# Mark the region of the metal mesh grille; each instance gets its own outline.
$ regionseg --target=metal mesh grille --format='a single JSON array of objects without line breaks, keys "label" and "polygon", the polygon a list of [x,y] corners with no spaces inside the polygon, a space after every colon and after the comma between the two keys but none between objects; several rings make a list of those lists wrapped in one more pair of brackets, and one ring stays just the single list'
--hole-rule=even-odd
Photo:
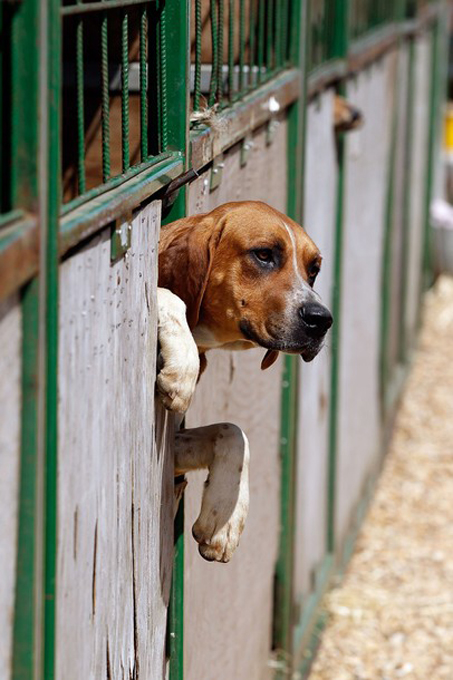
[{"label": "metal mesh grille", "polygon": [[165,25],[165,7],[163,2],[136,0],[103,0],[99,2],[76,2],[64,1],[61,9],[63,21],[63,151],[62,166],[64,203],[70,202],[81,195],[91,195],[104,184],[142,163],[149,163],[153,158],[166,150],[166,130]]},{"label": "metal mesh grille", "polygon": [[191,85],[193,110],[198,111],[215,106],[219,107],[226,106],[238,100],[280,71],[291,64],[292,47],[291,42],[291,16],[294,5],[293,0],[192,0],[191,27]]}]

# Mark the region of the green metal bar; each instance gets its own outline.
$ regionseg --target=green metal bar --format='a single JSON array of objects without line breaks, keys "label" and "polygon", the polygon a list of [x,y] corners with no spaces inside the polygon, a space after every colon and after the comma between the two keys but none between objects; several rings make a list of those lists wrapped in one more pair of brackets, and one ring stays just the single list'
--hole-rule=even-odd
[{"label": "green metal bar", "polygon": [[293,594],[294,529],[295,467],[298,378],[298,365],[299,357],[293,357],[286,355],[284,359],[284,365],[282,389],[280,456],[281,454],[281,486],[280,509],[281,525],[279,541],[279,550],[275,575],[274,614],[274,626],[273,641],[274,647],[287,653],[291,653]]},{"label": "green metal bar", "polygon": [[337,187],[337,209],[335,242],[334,279],[332,301],[332,312],[335,322],[331,331],[332,362],[331,366],[330,387],[329,422],[328,463],[328,477],[327,481],[328,493],[327,524],[327,551],[332,554],[335,550],[335,524],[337,443],[339,398],[338,400],[340,351],[339,345],[341,324],[341,282],[343,239],[343,210],[345,163],[345,149],[343,135],[338,141],[339,169]]},{"label": "green metal bar", "polygon": [[234,0],[229,0],[229,27],[228,50],[228,89],[229,99],[232,103],[234,96]]},{"label": "green metal bar", "polygon": [[[299,388],[299,357],[285,356],[282,387],[281,430],[281,472],[279,549],[275,575],[273,636],[273,647],[282,651],[280,660],[284,661],[293,654],[292,642],[293,634],[294,603],[293,588],[296,477],[297,443],[297,408]],[[288,183],[287,210],[290,217],[301,223],[303,207],[302,200],[304,152],[305,106],[305,89],[301,96],[288,110],[288,147],[292,151],[288,155]],[[294,61],[304,74],[305,60],[305,46],[304,39],[301,35],[301,27],[306,31],[306,4],[301,2],[292,2],[292,20],[295,24],[293,52]],[[276,678],[287,677],[283,673],[277,673]]]},{"label": "green metal bar", "polygon": [[11,97],[12,93],[11,70],[12,30],[11,24],[12,16],[12,8],[6,4],[0,5],[0,35],[2,35],[2,45],[0,49],[0,102],[2,102],[2,106],[0,106],[0,148],[2,152],[0,156],[0,215],[11,210],[11,198],[10,183],[12,158],[11,147],[11,110],[12,106]]},{"label": "green metal bar", "polygon": [[184,647],[183,643],[184,627],[184,505],[183,500],[181,500],[175,520],[174,533],[175,531],[174,548],[174,556],[169,615],[169,647],[170,667],[169,680],[183,680],[184,674]]},{"label": "green metal bar", "polygon": [[282,12],[283,16],[281,41],[282,47],[282,51],[283,65],[287,65],[289,62],[289,43],[288,38],[290,34],[290,24],[289,19],[290,15],[291,3],[287,0],[282,0]]},{"label": "green metal bar", "polygon": [[398,352],[400,361],[404,363],[407,357],[408,341],[406,325],[408,278],[408,267],[410,240],[410,209],[411,183],[410,170],[412,166],[413,148],[414,108],[416,83],[415,78],[415,45],[414,38],[410,37],[408,43],[409,47],[408,62],[408,83],[406,108],[405,161],[404,166],[406,170],[404,182],[402,220],[403,226],[401,277],[400,291],[401,291],[399,339],[399,345]]},{"label": "green metal bar", "polygon": [[[331,360],[328,449],[327,506],[326,548],[328,553],[335,553],[335,521],[338,423],[339,395],[339,383],[340,347],[342,283],[344,193],[346,160],[345,153],[344,133],[340,133],[337,144],[337,151],[339,166],[337,185],[337,201],[333,281],[332,306],[332,313],[335,321],[331,331]],[[346,0],[339,5],[335,19],[336,23],[335,43],[336,55],[341,58],[346,56],[348,50],[349,22],[348,5]],[[345,95],[345,84],[343,80],[338,89],[340,95]]]},{"label": "green metal bar", "polygon": [[[167,160],[169,161],[178,160],[180,163],[180,158],[175,158],[176,154],[168,152],[157,156],[153,156],[146,162],[133,166],[126,172],[111,178],[107,184],[95,187],[87,192],[83,195],[78,197],[67,203],[62,207],[61,214],[64,216],[84,204],[86,204],[95,199],[107,194],[118,187],[126,183],[133,178],[143,173],[148,169],[151,171],[145,175],[152,174],[155,168],[159,173],[162,162]],[[97,200],[97,205],[101,202]]]},{"label": "green metal bar", "polygon": [[148,95],[147,70],[147,42],[148,38],[147,31],[147,13],[145,7],[142,11],[140,19],[139,58],[140,56],[140,120],[141,142],[141,159],[143,163],[148,159]]},{"label": "green metal bar", "polygon": [[262,80],[262,68],[264,64],[264,45],[265,11],[265,0],[258,0],[259,3],[258,8],[258,44],[257,49],[258,79],[258,84],[260,84]]},{"label": "green metal bar", "polygon": [[122,115],[122,166],[123,172],[127,171],[130,166],[129,131],[129,68],[128,45],[128,14],[124,13],[122,20],[122,35],[121,52],[122,56],[121,69],[121,73],[122,89],[121,93]]},{"label": "green metal bar", "polygon": [[255,43],[256,27],[255,4],[255,0],[250,0],[249,17],[249,72],[248,87],[250,90],[253,86],[253,71],[255,63]]},{"label": "green metal bar", "polygon": [[[21,383],[22,401],[21,424],[21,459],[20,463],[16,573],[11,670],[11,680],[30,680],[34,677],[36,664],[40,649],[40,631],[36,627],[36,620],[41,614],[43,586],[40,576],[42,564],[37,560],[41,541],[37,495],[40,481],[38,457],[38,435],[39,401],[38,389],[39,341],[39,318],[40,310],[38,281],[34,281],[22,290],[22,370]],[[2,27],[9,28],[10,66],[9,79],[3,80],[2,87],[8,87],[9,92],[2,91],[2,105],[11,107],[8,112],[10,137],[7,148],[2,146],[2,157],[8,148],[8,184],[5,188],[7,194],[4,198],[11,207],[32,211],[35,219],[38,196],[38,161],[40,109],[38,95],[39,69],[38,31],[39,23],[39,4],[37,0],[30,0],[11,8],[9,24]]]},{"label": "green metal bar", "polygon": [[216,101],[221,104],[223,93],[223,62],[224,40],[224,0],[218,0],[218,49],[217,68],[216,81],[217,85],[216,96]]},{"label": "green metal bar", "polygon": [[110,114],[109,107],[109,83],[108,60],[108,19],[106,14],[102,17],[101,30],[101,74],[102,106],[101,116],[102,124],[102,153],[103,183],[109,179],[111,171],[110,160],[110,123],[109,118]]},{"label": "green metal bar", "polygon": [[273,13],[274,4],[273,0],[268,0],[266,4],[267,14],[266,41],[266,79],[270,76],[275,64],[275,59],[273,38],[274,28],[274,18]]},{"label": "green metal bar", "polygon": [[[172,48],[172,58],[168,64],[168,144],[170,149],[178,150],[184,154],[186,170],[188,165],[189,123],[189,99],[190,95],[188,85],[190,81],[190,40],[189,29],[190,6],[188,0],[165,0],[170,20],[167,26],[167,39]],[[172,579],[172,590],[169,613],[170,647],[169,680],[183,680],[184,614],[184,499],[182,499],[175,522],[175,555]],[[183,187],[174,203],[163,217],[163,225],[186,216],[186,191]]]},{"label": "green metal bar", "polygon": [[22,402],[21,429],[21,459],[19,485],[19,502],[16,577],[11,680],[33,680],[36,656],[35,647],[36,594],[35,590],[37,542],[40,534],[35,530],[37,501],[38,465],[37,455],[38,441],[38,397],[37,392],[38,374],[39,320],[39,285],[37,279],[24,289],[22,299],[22,378],[21,382]]},{"label": "green metal bar", "polygon": [[240,4],[239,11],[240,9],[239,24],[239,79],[238,88],[240,96],[243,92],[244,86],[244,74],[245,52],[245,4],[244,0],[240,0]]},{"label": "green metal bar", "polygon": [[[105,11],[105,0],[98,2],[93,2],[81,3],[74,5],[68,5],[61,7],[61,16],[65,16]],[[151,3],[155,4],[158,0],[108,0],[108,10],[121,9],[127,7],[131,7],[149,4]]]},{"label": "green metal bar", "polygon": [[[430,95],[429,133],[428,146],[428,152],[425,187],[425,192],[423,248],[423,287],[427,289],[433,282],[434,266],[433,257],[430,218],[430,208],[433,190],[433,182],[437,136],[439,124],[441,83],[443,79],[440,69],[439,48],[441,44],[440,35],[441,29],[440,18],[435,22],[432,32],[431,74]],[[421,318],[422,304],[419,308],[419,323]]]},{"label": "green metal bar", "polygon": [[202,21],[201,0],[195,0],[195,64],[194,87],[194,111],[198,111],[200,107],[201,87],[201,51],[202,29]]},{"label": "green metal bar", "polygon": [[163,152],[167,151],[168,145],[168,102],[167,75],[167,70],[169,66],[167,56],[167,3],[164,3],[160,8],[159,33],[160,66],[159,70],[160,76],[160,90],[159,94],[160,100],[160,134],[161,146],[160,151]]},{"label": "green metal bar", "polygon": [[148,94],[147,106],[148,112],[148,157],[156,156],[161,153],[162,146],[161,139],[161,73],[160,30],[159,21],[160,13],[159,8],[156,3],[146,5],[148,21],[148,62],[147,66]]},{"label": "green metal bar", "polygon": [[389,160],[387,193],[386,202],[386,213],[382,269],[381,317],[380,336],[380,377],[381,399],[381,413],[385,418],[386,398],[390,371],[388,349],[390,316],[392,299],[392,241],[394,225],[394,190],[397,154],[396,156],[398,133],[398,80],[395,76],[393,86],[393,105],[391,135],[391,148]]},{"label": "green metal bar", "polygon": [[40,73],[46,76],[46,87],[41,90],[41,142],[42,168],[40,174],[40,219],[46,230],[42,248],[46,266],[41,269],[41,276],[45,278],[44,284],[45,308],[45,508],[44,619],[44,668],[43,677],[47,680],[55,680],[56,590],[57,530],[57,465],[58,377],[58,306],[59,296],[58,241],[61,190],[60,185],[61,159],[60,152],[61,136],[60,119],[61,73],[61,39],[60,0],[48,0],[48,3],[40,3],[41,19],[45,27],[46,40],[40,48],[43,52]]},{"label": "green metal bar", "polygon": [[283,9],[281,0],[276,0],[275,5],[275,24],[274,31],[275,35],[274,39],[275,49],[275,64],[276,68],[280,68],[283,62],[282,55],[282,11]]},{"label": "green metal bar", "polygon": [[[37,105],[38,91],[38,67],[37,44],[29,38],[36,33],[37,19],[37,0],[30,0],[14,7],[11,12],[10,31],[11,63],[9,79],[11,115],[11,141],[9,151],[10,165],[9,172],[11,177],[2,179],[9,181],[8,194],[8,202],[11,209],[20,207],[32,210],[36,207],[38,173],[37,169],[38,109]],[[2,106],[8,105],[8,99],[1,101]],[[9,148],[2,148],[0,156]],[[26,117],[23,112],[30,112]],[[36,119],[31,113],[36,112]]]},{"label": "green metal bar", "polygon": [[78,152],[77,166],[78,168],[78,190],[79,194],[83,194],[86,190],[85,159],[85,133],[84,110],[84,74],[83,51],[83,21],[82,19],[77,22],[76,47],[76,58],[77,118]]},{"label": "green metal bar", "polygon": [[219,57],[218,52],[218,43],[217,20],[217,0],[210,0],[210,10],[211,32],[212,60],[212,65],[210,87],[208,102],[209,106],[212,107],[216,100],[217,84],[218,62]]}]

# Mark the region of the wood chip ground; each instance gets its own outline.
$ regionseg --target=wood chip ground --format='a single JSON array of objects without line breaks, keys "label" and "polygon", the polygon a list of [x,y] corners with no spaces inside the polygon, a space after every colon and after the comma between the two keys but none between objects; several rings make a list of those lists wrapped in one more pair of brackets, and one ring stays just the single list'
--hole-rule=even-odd
[{"label": "wood chip ground", "polygon": [[416,354],[397,419],[391,444],[373,502],[362,529],[355,552],[342,584],[330,593],[325,602],[329,621],[308,680],[453,680],[453,278],[441,277],[426,298],[423,313],[423,325]]}]

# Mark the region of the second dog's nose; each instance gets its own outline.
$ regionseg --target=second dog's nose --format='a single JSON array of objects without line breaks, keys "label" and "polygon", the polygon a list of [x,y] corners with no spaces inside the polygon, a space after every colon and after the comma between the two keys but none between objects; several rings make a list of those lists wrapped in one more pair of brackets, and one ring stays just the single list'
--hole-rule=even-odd
[{"label": "second dog's nose", "polygon": [[308,303],[300,308],[299,313],[303,321],[307,327],[308,334],[315,337],[319,337],[325,334],[332,325],[333,321],[332,315],[328,309],[322,305],[317,303]]}]

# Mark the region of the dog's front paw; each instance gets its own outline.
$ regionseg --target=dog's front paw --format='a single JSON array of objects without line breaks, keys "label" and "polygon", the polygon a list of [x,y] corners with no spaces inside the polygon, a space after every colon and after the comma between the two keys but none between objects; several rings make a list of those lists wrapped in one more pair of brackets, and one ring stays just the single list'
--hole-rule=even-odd
[{"label": "dog's front paw", "polygon": [[186,308],[184,303],[176,296],[168,290],[159,288],[158,293],[158,327],[160,350],[159,363],[161,367],[156,379],[156,385],[157,391],[165,408],[180,413],[187,411],[196,386],[199,373],[200,365],[198,350],[186,320]]},{"label": "dog's front paw", "polygon": [[233,514],[226,523],[218,522],[219,514],[214,507],[210,513],[201,513],[199,517],[193,526],[192,531],[193,536],[199,545],[198,549],[201,556],[208,561],[229,562],[238,545],[245,523],[248,511],[248,498],[247,501],[237,506]]},{"label": "dog's front paw", "polygon": [[157,392],[163,404],[168,410],[179,413],[185,413],[189,406],[196,386],[199,370],[199,365],[198,352],[192,357],[186,357],[184,361],[175,365],[173,361],[167,361],[158,375],[156,379],[156,384]]},{"label": "dog's front paw", "polygon": [[249,509],[249,446],[247,438],[240,428],[229,423],[217,424],[217,433],[214,439],[214,458],[209,468],[210,472],[205,484],[200,514],[193,527],[192,532],[195,539],[199,544],[199,553],[208,561],[228,562],[239,543]]}]

